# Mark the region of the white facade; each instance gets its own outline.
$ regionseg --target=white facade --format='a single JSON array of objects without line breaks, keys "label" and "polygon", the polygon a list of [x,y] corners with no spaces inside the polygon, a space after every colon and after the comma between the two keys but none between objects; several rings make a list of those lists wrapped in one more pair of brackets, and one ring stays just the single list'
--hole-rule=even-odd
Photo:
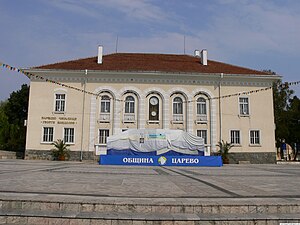
[{"label": "white facade", "polygon": [[[181,129],[205,138],[207,156],[217,151],[217,143],[221,140],[232,142],[234,146],[231,151],[239,156],[253,154],[275,154],[273,104],[271,89],[244,94],[243,93],[261,89],[272,86],[272,82],[278,78],[273,75],[256,75],[213,73],[189,73],[138,71],[112,71],[82,70],[32,69],[30,72],[51,80],[55,80],[68,85],[97,94],[97,96],[36,79],[31,79],[26,152],[28,158],[42,158],[39,153],[45,153],[51,149],[51,142],[58,139],[64,139],[71,145],[71,149],[74,154],[87,154],[91,157],[105,152],[106,148],[105,140],[107,135],[113,135],[132,128],[143,129]],[[238,93],[242,94],[224,98],[221,97]]]}]

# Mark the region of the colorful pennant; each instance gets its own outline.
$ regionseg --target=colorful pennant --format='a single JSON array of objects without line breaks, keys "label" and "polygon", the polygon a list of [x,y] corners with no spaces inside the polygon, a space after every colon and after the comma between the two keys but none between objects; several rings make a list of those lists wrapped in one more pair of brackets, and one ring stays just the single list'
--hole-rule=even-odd
[{"label": "colorful pennant", "polygon": [[[17,72],[22,73],[29,78],[31,77],[39,79],[44,80],[47,82],[48,82],[68,88],[88,94],[96,96],[97,98],[101,95],[100,94],[96,94],[92,92],[88,91],[75,87],[65,84],[61,83],[57,81],[51,80],[47,78],[41,77],[43,76],[33,74],[25,71],[0,62],[0,66],[10,70],[12,71],[16,71]],[[227,98],[236,96],[245,95],[253,93],[257,93],[262,91],[266,91],[267,90],[272,89],[272,87],[265,87],[267,88],[263,88],[249,91],[226,95],[224,95],[224,96],[209,98],[213,100]],[[293,85],[299,85],[300,83],[300,81],[296,81],[294,82],[284,82],[286,83],[279,85],[282,87]],[[125,100],[115,99],[118,101],[123,101]],[[192,101],[186,101],[189,102],[194,102]]]}]

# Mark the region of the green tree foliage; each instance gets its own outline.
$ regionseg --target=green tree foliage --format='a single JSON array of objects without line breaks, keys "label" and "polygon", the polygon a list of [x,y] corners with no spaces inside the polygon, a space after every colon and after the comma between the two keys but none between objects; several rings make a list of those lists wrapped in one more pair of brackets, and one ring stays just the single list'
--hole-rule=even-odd
[{"label": "green tree foliage", "polygon": [[26,131],[26,127],[24,126],[24,122],[27,118],[28,107],[29,91],[29,85],[23,84],[20,90],[11,93],[8,100],[0,104],[0,149],[4,150],[17,151],[24,151],[25,149]]},{"label": "green tree foliage", "polygon": [[273,91],[274,111],[275,123],[276,127],[275,134],[276,139],[277,147],[279,147],[283,139],[287,139],[287,138],[290,134],[289,124],[288,122],[290,119],[288,113],[289,115],[289,103],[292,96],[294,92],[289,88],[288,83],[284,84],[280,81],[278,81],[273,84]]},{"label": "green tree foliage", "polygon": [[288,113],[289,120],[289,124],[288,124],[290,132],[289,133],[289,137],[287,141],[288,141],[291,143],[300,142],[300,99],[296,96],[294,96],[290,101]]},{"label": "green tree foliage", "polygon": [[290,89],[289,84],[279,81],[273,84],[273,90],[274,112],[276,128],[275,132],[276,142],[277,147],[281,147],[280,146],[283,140],[294,148],[294,144],[300,142],[300,101],[298,97],[293,95],[294,91]]}]

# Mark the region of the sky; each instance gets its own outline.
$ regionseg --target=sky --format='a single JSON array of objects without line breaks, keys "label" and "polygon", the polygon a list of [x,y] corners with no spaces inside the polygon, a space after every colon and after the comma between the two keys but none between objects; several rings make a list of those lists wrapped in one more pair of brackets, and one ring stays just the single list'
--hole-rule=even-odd
[{"label": "sky", "polygon": [[[298,65],[300,60],[300,1],[296,0],[171,0],[0,0],[0,62],[20,68],[25,68],[81,58],[97,56],[97,45],[103,45],[105,54],[115,53],[118,36],[117,52],[141,52],[146,53],[193,54],[195,49],[208,49],[208,59],[259,70],[269,69],[282,76],[284,82],[300,81]],[[0,101],[7,99],[12,91],[18,90],[23,83],[29,83],[28,78],[21,74],[0,67]],[[300,85],[289,87],[300,97]]]}]

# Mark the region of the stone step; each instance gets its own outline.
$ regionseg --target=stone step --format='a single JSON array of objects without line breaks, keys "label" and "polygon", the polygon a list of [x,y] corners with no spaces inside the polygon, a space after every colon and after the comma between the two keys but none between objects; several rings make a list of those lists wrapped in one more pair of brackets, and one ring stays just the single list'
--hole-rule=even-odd
[{"label": "stone step", "polygon": [[119,202],[115,201],[93,202],[85,202],[67,201],[63,199],[60,201],[42,201],[20,200],[0,200],[0,210],[10,211],[11,210],[43,211],[54,212],[58,211],[75,213],[86,212],[107,212],[130,213],[181,213],[224,214],[256,214],[267,213],[276,214],[285,213],[289,214],[298,213],[300,216],[300,205],[297,203],[282,204],[278,203],[274,204],[261,204],[260,202],[254,203],[250,201],[249,203],[241,202],[238,204],[227,204],[223,202],[213,204],[189,203],[184,203],[179,201],[169,202],[158,202],[141,201],[129,201],[124,200]]},{"label": "stone step", "polygon": [[197,214],[175,213],[132,213],[110,212],[64,212],[58,211],[54,212],[44,211],[33,211],[23,210],[3,211],[0,211],[0,224],[21,224],[25,225],[29,224],[34,225],[39,224],[48,224],[79,225],[116,224],[174,224],[178,225],[215,224],[234,224],[273,224],[299,222],[300,220],[300,215],[296,213],[292,214],[283,213],[279,214],[210,214]]}]

